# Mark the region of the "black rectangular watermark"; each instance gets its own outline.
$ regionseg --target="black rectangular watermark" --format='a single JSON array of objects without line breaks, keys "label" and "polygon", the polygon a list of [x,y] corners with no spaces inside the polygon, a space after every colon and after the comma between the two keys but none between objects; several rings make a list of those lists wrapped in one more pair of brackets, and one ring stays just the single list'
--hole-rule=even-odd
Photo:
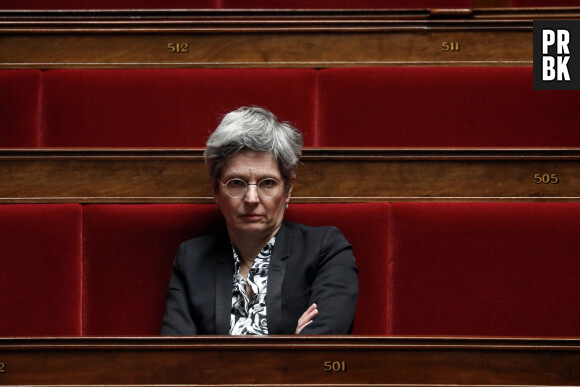
[{"label": "black rectangular watermark", "polygon": [[534,20],[533,25],[533,84],[535,90],[580,90],[580,20]]}]

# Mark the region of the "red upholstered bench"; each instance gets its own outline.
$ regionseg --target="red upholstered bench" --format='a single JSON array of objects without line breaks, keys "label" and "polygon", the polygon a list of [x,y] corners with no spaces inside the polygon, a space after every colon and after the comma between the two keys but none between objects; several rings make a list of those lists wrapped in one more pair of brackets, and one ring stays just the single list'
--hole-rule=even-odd
[{"label": "red upholstered bench", "polygon": [[[292,204],[285,219],[312,225],[336,225],[353,245],[360,273],[360,296],[355,321],[354,334],[518,336],[580,336],[580,315],[575,311],[580,299],[577,282],[580,220],[580,203],[372,203],[368,204]],[[215,229],[224,224],[213,205],[178,204],[114,205],[38,204],[38,205],[0,205],[0,243],[3,247],[0,276],[0,310],[0,336],[117,335],[156,335],[159,331],[172,261],[180,242]]]},{"label": "red upholstered bench", "polygon": [[37,70],[4,70],[0,72],[0,147],[34,147],[38,146],[39,140],[39,134],[38,130],[39,122],[39,112],[41,72]]},{"label": "red upholstered bench", "polygon": [[83,286],[83,334],[88,336],[101,335],[154,335],[159,334],[165,306],[165,295],[172,269],[172,264],[180,243],[191,238],[209,233],[217,228],[221,220],[214,205],[188,204],[161,205],[86,205],[84,209],[83,236],[84,263]]},{"label": "red upholstered bench", "polygon": [[580,336],[580,330],[580,284],[578,280],[580,241],[580,203],[393,203],[391,215],[390,263],[389,334],[404,335],[473,335],[496,336]]},{"label": "red upholstered bench", "polygon": [[344,147],[371,146],[390,147],[580,147],[580,115],[569,112],[575,112],[580,101],[580,91],[533,91],[532,68],[429,67],[392,67],[388,68],[360,68],[326,69],[319,74],[318,98],[320,102],[317,130],[317,146]]},{"label": "red upholstered bench", "polygon": [[17,1],[6,1],[0,2],[0,9],[27,10],[70,10],[83,9],[87,10],[100,9],[104,10],[115,9],[207,9],[216,8],[218,0],[120,0],[86,0],[82,1],[74,0],[61,0],[48,2],[44,0],[19,0]]},{"label": "red upholstered bench", "polygon": [[302,131],[306,146],[341,147],[574,147],[580,146],[580,115],[573,114],[580,100],[580,91],[533,91],[532,68],[390,67],[385,68],[293,69],[152,69],[108,70],[74,69],[35,71],[0,71],[0,111],[6,119],[0,122],[0,147],[202,147],[222,115],[240,106],[256,105],[270,108],[280,119],[290,121]]},{"label": "red upholstered bench", "polygon": [[[172,263],[180,242],[210,232],[223,222],[214,205],[87,205],[84,210],[83,235],[83,335],[154,335],[159,333],[165,304],[165,294],[172,268]],[[354,332],[361,334],[386,334],[387,280],[387,203],[361,204],[291,205],[287,219],[311,225],[337,225],[354,246],[354,251],[360,271],[360,300],[357,310]]]},{"label": "red upholstered bench", "polygon": [[221,8],[266,9],[412,9],[417,9],[421,8],[425,9],[442,8],[472,8],[472,0],[415,0],[411,1],[405,0],[321,0],[314,1],[308,0],[279,0],[275,1],[267,0],[217,0]]},{"label": "red upholstered bench", "polygon": [[265,106],[275,113],[280,120],[290,121],[302,130],[306,146],[314,144],[315,70],[307,69],[150,69],[112,70],[68,70],[45,71],[43,77],[42,146],[49,147],[203,147],[209,135],[219,123],[221,116],[239,107],[249,105]]},{"label": "red upholstered bench", "polygon": [[353,334],[375,334],[379,335],[387,333],[388,280],[388,271],[387,250],[389,231],[389,205],[385,203],[352,203],[350,204],[291,204],[285,216],[285,220],[305,224],[311,226],[333,225],[338,227],[353,246],[353,251],[359,270],[359,296],[353,330]]},{"label": "red upholstered bench", "polygon": [[[210,232],[223,225],[223,220],[213,205],[190,204],[116,205],[39,204],[35,205],[0,205],[0,243],[3,247],[0,276],[0,307],[5,313],[0,314],[0,336],[155,335],[159,332],[164,309],[165,297],[174,257],[180,242]],[[360,273],[360,295],[355,321],[354,334],[386,334],[387,323],[388,271],[387,261],[388,203],[292,205],[287,214],[288,220],[313,225],[337,225],[353,245]]]},{"label": "red upholstered bench", "polygon": [[74,204],[51,205],[34,204],[30,205],[0,205],[0,336],[71,336],[80,335],[82,331],[81,311],[82,277],[81,250],[81,206]]},{"label": "red upholstered bench", "polygon": [[352,9],[378,9],[401,8],[472,8],[472,0],[414,0],[410,2],[406,0],[334,0],[316,1],[294,0],[275,1],[261,0],[143,0],[139,1],[133,0],[87,0],[80,2],[73,0],[62,0],[54,1],[49,4],[42,0],[20,0],[12,2],[0,2],[0,9],[207,9],[218,8],[235,9],[239,8],[270,9],[335,9],[339,8]]},{"label": "red upholstered bench", "polygon": [[509,0],[509,7],[580,7],[580,0],[552,0],[548,2],[541,0]]}]

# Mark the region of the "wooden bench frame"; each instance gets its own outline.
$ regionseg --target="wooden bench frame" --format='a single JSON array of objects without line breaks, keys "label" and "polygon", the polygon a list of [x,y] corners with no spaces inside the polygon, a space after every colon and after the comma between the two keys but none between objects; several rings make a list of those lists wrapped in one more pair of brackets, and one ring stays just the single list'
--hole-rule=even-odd
[{"label": "wooden bench frame", "polygon": [[577,19],[580,15],[580,8],[526,9],[482,8],[449,10],[313,11],[223,10],[177,11],[0,11],[0,69],[17,68],[107,68],[284,67],[305,67],[309,68],[359,66],[532,66],[532,36],[533,20],[550,18]]},{"label": "wooden bench frame", "polygon": [[0,383],[8,385],[198,385],[206,386],[235,385],[333,386],[414,385],[580,385],[580,339],[563,339],[443,337],[360,337],[354,336],[304,337],[274,336],[258,338],[242,337],[202,337],[45,338],[0,338],[0,361],[4,372],[0,374]]},{"label": "wooden bench frame", "polygon": [[[578,201],[580,197],[580,149],[340,149],[308,148],[304,150],[292,199],[294,203],[309,202],[465,201]],[[43,203],[66,202],[91,203],[209,203],[213,200],[203,159],[203,149],[52,149],[0,150],[0,203]]]}]

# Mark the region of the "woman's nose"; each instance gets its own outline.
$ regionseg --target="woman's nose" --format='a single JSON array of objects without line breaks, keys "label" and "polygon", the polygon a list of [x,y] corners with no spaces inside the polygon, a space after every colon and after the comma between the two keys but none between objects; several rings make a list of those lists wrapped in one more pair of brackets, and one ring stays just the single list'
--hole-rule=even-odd
[{"label": "woman's nose", "polygon": [[253,184],[249,185],[248,186],[247,191],[244,198],[246,202],[258,202],[259,200],[259,195],[257,185]]}]

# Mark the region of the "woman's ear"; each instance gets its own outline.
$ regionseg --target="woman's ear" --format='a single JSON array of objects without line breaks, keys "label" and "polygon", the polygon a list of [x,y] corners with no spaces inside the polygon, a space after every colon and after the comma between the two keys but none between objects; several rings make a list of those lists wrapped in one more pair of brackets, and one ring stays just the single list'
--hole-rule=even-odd
[{"label": "woman's ear", "polygon": [[[286,196],[285,201],[288,205],[291,195],[295,180],[295,178],[291,178],[287,180],[287,185],[288,189],[285,194],[286,194]],[[285,188],[286,190],[286,187]]]},{"label": "woman's ear", "polygon": [[214,198],[214,202],[215,202],[217,207],[219,208],[219,196],[218,194],[219,190],[219,186],[216,187],[215,181],[216,180],[210,177],[208,182]]}]

